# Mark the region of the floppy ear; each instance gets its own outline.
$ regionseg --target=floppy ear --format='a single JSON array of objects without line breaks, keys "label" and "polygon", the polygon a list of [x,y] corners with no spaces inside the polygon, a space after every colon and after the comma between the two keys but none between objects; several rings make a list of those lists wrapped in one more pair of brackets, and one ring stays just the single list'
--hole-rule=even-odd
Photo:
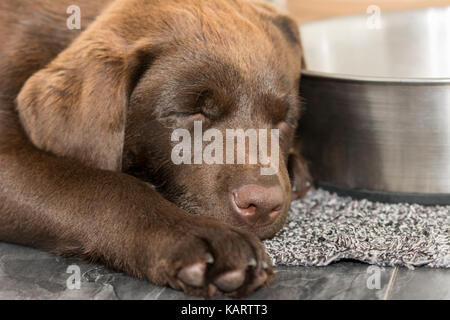
[{"label": "floppy ear", "polygon": [[263,18],[268,20],[272,22],[282,33],[288,42],[292,45],[299,46],[301,41],[300,42],[300,38],[299,25],[289,15],[285,14],[281,11],[270,4],[260,1],[253,0],[252,3],[253,5],[258,11]]},{"label": "floppy ear", "polygon": [[21,122],[29,137],[36,147],[57,155],[79,160],[88,166],[115,171],[121,170],[124,139],[128,101],[132,91],[140,76],[154,56],[150,45],[144,44],[130,45],[110,31],[99,33],[83,35],[44,69],[32,76],[26,83],[18,97],[17,107]]}]

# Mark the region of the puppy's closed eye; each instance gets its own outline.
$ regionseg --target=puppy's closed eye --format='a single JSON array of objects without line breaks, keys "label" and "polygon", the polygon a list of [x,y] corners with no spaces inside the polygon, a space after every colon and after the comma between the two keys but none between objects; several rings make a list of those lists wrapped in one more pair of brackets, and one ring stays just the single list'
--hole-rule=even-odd
[{"label": "puppy's closed eye", "polygon": [[214,94],[211,90],[203,90],[198,93],[190,94],[181,99],[181,102],[177,104],[173,110],[168,110],[164,116],[187,121],[202,120],[215,121],[220,120],[224,113],[221,102],[217,100]]}]

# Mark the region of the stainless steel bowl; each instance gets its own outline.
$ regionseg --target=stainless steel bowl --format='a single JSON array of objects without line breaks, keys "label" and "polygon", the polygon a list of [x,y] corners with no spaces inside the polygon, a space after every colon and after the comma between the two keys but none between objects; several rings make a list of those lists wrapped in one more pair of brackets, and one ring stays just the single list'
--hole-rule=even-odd
[{"label": "stainless steel bowl", "polygon": [[319,185],[342,194],[390,202],[412,202],[426,204],[450,204],[450,7],[444,7],[401,12],[381,13],[379,29],[373,29],[370,18],[364,15],[324,20],[303,25],[301,30],[306,66],[302,77],[301,92],[306,109],[299,128],[304,153],[311,163],[313,173]]}]

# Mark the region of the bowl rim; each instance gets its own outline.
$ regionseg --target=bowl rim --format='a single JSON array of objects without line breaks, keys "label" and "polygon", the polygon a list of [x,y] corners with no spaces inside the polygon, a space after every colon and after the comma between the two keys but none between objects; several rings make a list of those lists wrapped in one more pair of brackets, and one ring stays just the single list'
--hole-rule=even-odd
[{"label": "bowl rim", "polygon": [[[353,75],[341,73],[332,73],[320,71],[315,71],[306,69],[302,69],[302,76],[306,76],[320,78],[325,78],[337,80],[351,81],[368,82],[390,83],[413,84],[450,84],[450,77],[446,78],[420,78],[410,77],[412,78],[370,76],[358,75]],[[299,29],[301,36],[301,28],[304,26],[308,26],[321,23],[352,18],[365,17],[363,14],[352,14],[350,15],[344,15],[314,20],[300,24]],[[418,11],[441,10],[450,10],[450,5],[444,5],[442,6],[433,6],[418,8],[399,10],[394,10],[386,12],[387,15],[416,12]]]},{"label": "bowl rim", "polygon": [[389,83],[412,84],[450,84],[450,78],[402,78],[388,77],[366,76],[350,75],[346,74],[322,72],[312,71],[305,69],[302,72],[302,76],[306,76],[310,77],[331,79],[336,80],[350,81],[367,82]]}]

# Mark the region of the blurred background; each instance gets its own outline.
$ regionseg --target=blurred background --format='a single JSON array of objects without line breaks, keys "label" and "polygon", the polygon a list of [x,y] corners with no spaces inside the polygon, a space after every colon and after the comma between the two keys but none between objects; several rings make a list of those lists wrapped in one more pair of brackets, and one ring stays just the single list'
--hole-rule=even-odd
[{"label": "blurred background", "polygon": [[351,14],[365,14],[368,7],[372,5],[378,6],[382,11],[388,11],[405,9],[418,8],[437,6],[450,6],[450,0],[266,0],[285,8],[301,23],[307,22],[313,20],[321,19],[335,16]]}]

